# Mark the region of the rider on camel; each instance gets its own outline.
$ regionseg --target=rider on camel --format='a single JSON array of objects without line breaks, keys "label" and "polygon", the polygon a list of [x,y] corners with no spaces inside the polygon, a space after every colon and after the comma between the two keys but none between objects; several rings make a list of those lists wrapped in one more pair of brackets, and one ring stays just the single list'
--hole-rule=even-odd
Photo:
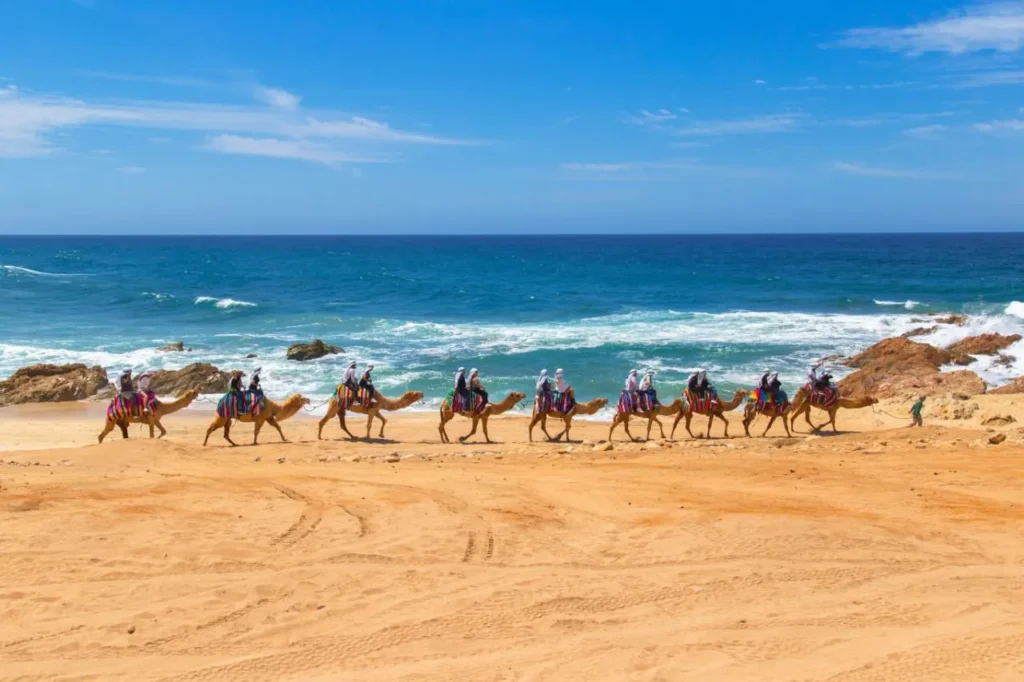
[{"label": "rider on camel", "polygon": [[119,378],[119,389],[120,397],[126,400],[130,400],[134,397],[135,393],[132,376],[132,371],[129,367],[122,372]]},{"label": "rider on camel", "polygon": [[375,396],[375,387],[373,386],[371,374],[374,368],[374,364],[369,364],[361,377],[358,386],[366,392],[367,407],[372,403]]},{"label": "rider on camel", "polygon": [[248,391],[255,401],[255,404],[262,408],[265,404],[265,396],[260,384],[260,376],[261,368],[256,368],[249,382]]},{"label": "rider on camel", "polygon": [[560,394],[565,394],[567,393],[572,389],[564,379],[564,375],[563,370],[560,368],[555,371],[555,377],[556,381],[555,386],[555,391]]},{"label": "rider on camel", "polygon": [[229,394],[235,395],[240,412],[247,403],[246,403],[242,380],[245,375],[245,373],[239,370],[234,370],[231,375],[231,378],[229,386]]},{"label": "rider on camel", "polygon": [[345,373],[343,381],[343,386],[349,391],[350,391],[354,398],[358,396],[358,390],[359,386],[356,380],[356,372],[357,364],[355,360],[352,360],[349,365]]},{"label": "rider on camel", "polygon": [[772,372],[768,379],[767,386],[768,395],[770,395],[774,403],[780,403],[781,391],[782,384],[778,377],[778,372]]},{"label": "rider on camel", "polygon": [[489,394],[482,385],[477,368],[470,369],[469,387],[471,392],[482,397],[485,405],[489,402]]},{"label": "rider on camel", "polygon": [[155,406],[156,400],[155,394],[151,391],[150,386],[151,380],[153,375],[152,372],[145,372],[138,377],[138,388],[142,395],[145,402],[145,411],[152,412]]},{"label": "rider on camel", "polygon": [[[455,399],[460,401],[464,408],[468,407],[471,403],[471,394],[467,386],[464,367],[459,367],[455,376],[455,385],[454,387]],[[455,404],[452,408],[455,409]]]},{"label": "rider on camel", "polygon": [[625,390],[628,395],[632,411],[636,410],[638,403],[638,395],[639,387],[637,377],[638,370],[632,368],[625,383]]},{"label": "rider on camel", "polygon": [[654,387],[653,380],[655,374],[653,370],[649,370],[645,375],[639,387],[639,391],[647,395],[649,402],[649,406],[652,408],[658,406],[657,393]]}]

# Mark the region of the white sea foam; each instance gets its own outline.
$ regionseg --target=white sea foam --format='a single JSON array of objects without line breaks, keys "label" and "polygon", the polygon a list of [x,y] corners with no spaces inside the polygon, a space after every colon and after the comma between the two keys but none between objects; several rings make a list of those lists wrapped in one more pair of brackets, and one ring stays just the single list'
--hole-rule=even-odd
[{"label": "white sea foam", "polygon": [[176,298],[170,294],[151,292],[142,292],[142,296],[147,298],[151,298],[158,301],[162,301]]},{"label": "white sea foam", "polygon": [[921,305],[921,302],[912,300],[900,301],[878,300],[873,301],[876,305],[883,306],[901,306],[908,310],[911,310]]},{"label": "white sea foam", "polygon": [[194,302],[196,304],[213,303],[215,307],[225,309],[235,307],[257,307],[256,303],[226,298],[219,299],[214,297],[206,296],[198,296]]},{"label": "white sea foam", "polygon": [[2,269],[8,272],[18,275],[26,275],[40,277],[62,278],[75,277],[86,277],[91,275],[83,273],[54,273],[35,270],[19,266],[9,265],[3,265]]}]

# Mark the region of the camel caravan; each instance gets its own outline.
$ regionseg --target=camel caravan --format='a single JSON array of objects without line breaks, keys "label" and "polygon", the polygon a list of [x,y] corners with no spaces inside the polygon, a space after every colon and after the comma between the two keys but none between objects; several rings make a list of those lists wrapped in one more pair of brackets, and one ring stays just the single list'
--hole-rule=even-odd
[{"label": "camel caravan", "polygon": [[[790,403],[776,373],[765,372],[754,391],[738,390],[729,401],[721,398],[703,370],[693,373],[681,395],[666,405],[659,401],[654,384],[654,371],[647,372],[641,381],[635,369],[630,372],[616,405],[608,436],[609,442],[620,425],[630,441],[639,440],[629,431],[632,418],[646,421],[646,440],[656,424],[662,439],[666,436],[660,417],[675,417],[669,436],[673,438],[681,421],[689,437],[695,437],[690,425],[694,416],[707,417],[707,430],[696,437],[710,438],[715,419],[723,422],[725,438],[729,437],[727,414],[743,404],[742,425],[748,438],[751,424],[760,416],[769,419],[763,437],[779,419],[790,437],[801,415],[813,432],[830,425],[835,432],[838,409],[859,409],[877,403],[872,397],[854,399],[841,396],[830,374],[817,375],[813,369]],[[231,427],[234,422],[254,424],[252,445],[256,445],[262,428],[267,423],[277,431],[282,442],[287,442],[280,423],[310,405],[311,400],[297,393],[278,403],[266,397],[260,385],[260,369],[255,370],[247,388],[243,388],[244,372],[232,371],[227,393],[216,403],[215,415],[206,431],[204,446],[218,429],[232,447]],[[350,439],[357,439],[345,424],[346,413],[366,415],[366,439],[370,440],[375,419],[380,421],[379,438],[383,439],[387,420],[383,414],[423,403],[423,393],[409,390],[395,400],[379,394],[372,383],[372,364],[357,378],[357,363],[351,362],[341,383],[326,404],[326,413],[319,422],[317,437],[322,440],[324,427],[336,417],[341,430]],[[98,438],[100,444],[116,427],[126,439],[130,423],[149,425],[150,438],[167,435],[161,419],[194,403],[200,392],[191,388],[175,400],[161,403],[149,386],[150,374],[140,375],[136,383],[128,369],[120,376],[119,393],[108,406],[104,427]],[[470,431],[457,439],[461,444],[481,432],[489,444],[488,419],[522,404],[528,394],[513,391],[497,402],[492,403],[476,369],[458,369],[453,387],[440,405],[438,432],[442,443],[451,443],[446,427],[457,414],[472,421]],[[610,403],[605,397],[578,403],[574,389],[566,382],[563,370],[557,369],[552,380],[544,369],[537,379],[528,433],[531,443],[537,425],[548,441],[570,440],[573,417],[594,415]],[[811,408],[826,413],[828,420],[816,426],[811,420]],[[549,418],[561,423],[561,429],[553,437],[546,426]]]}]

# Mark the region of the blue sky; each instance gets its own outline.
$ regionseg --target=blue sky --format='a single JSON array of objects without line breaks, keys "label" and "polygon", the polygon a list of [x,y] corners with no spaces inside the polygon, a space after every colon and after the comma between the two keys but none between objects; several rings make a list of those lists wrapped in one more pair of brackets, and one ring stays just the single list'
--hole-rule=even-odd
[{"label": "blue sky", "polygon": [[786,3],[393,1],[3,0],[0,11],[0,232],[134,233],[668,231],[718,232],[960,230],[1022,229],[1024,202],[1024,1],[964,4],[926,0]]}]

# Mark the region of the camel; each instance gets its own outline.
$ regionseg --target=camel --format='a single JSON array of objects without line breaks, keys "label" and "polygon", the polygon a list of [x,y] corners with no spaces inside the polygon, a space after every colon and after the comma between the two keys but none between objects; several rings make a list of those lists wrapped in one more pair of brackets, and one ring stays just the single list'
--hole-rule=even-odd
[{"label": "camel", "polygon": [[787,419],[792,410],[793,404],[789,402],[786,403],[784,408],[781,412],[777,410],[775,403],[764,404],[759,408],[757,403],[753,398],[745,405],[742,423],[747,437],[750,437],[749,427],[759,414],[770,418],[762,437],[766,436],[768,432],[776,420],[780,417],[786,431],[787,437],[792,437]]},{"label": "camel", "polygon": [[[381,422],[379,437],[384,438],[384,429],[387,422],[381,413],[382,410],[393,411],[404,409],[417,402],[422,401],[423,393],[416,391],[408,391],[396,400],[392,400],[380,394],[376,394],[369,409],[360,404],[351,404],[347,407],[348,411],[367,415],[366,438],[370,438],[371,425],[376,416]],[[318,439],[322,439],[322,430],[329,420],[337,415],[342,430],[352,439],[356,438],[347,428],[345,420],[345,412],[340,410],[336,393],[330,400],[327,413],[319,424]]]},{"label": "camel", "polygon": [[154,426],[160,430],[160,438],[164,437],[167,433],[160,421],[162,417],[181,410],[191,404],[199,396],[199,390],[189,389],[174,401],[166,403],[156,401],[152,412],[144,414],[138,417],[130,417],[124,421],[117,421],[107,418],[103,431],[97,436],[100,444],[116,425],[120,428],[124,439],[128,439],[128,424],[133,423],[145,423],[149,425],[150,438],[154,438]]},{"label": "camel", "polygon": [[[834,432],[838,432],[835,423],[836,414],[839,408],[850,409],[859,409],[876,404],[879,399],[869,396],[855,399],[839,397],[832,405],[827,408],[811,404],[809,400],[809,391],[805,385],[799,389],[794,397],[790,419],[791,428],[795,431],[795,421],[802,413],[813,431],[818,431],[831,423]],[[827,412],[830,420],[820,426],[814,426],[810,419],[810,410],[811,406]]]},{"label": "camel", "polygon": [[219,428],[223,427],[223,437],[233,446],[237,446],[235,442],[230,439],[230,428],[232,419],[242,422],[254,422],[254,432],[253,445],[257,444],[258,435],[264,423],[268,423],[277,430],[283,442],[287,442],[279,425],[279,421],[291,418],[305,405],[309,404],[310,400],[300,394],[296,394],[289,397],[282,403],[277,403],[269,399],[266,400],[266,405],[255,418],[252,414],[246,414],[235,417],[221,417],[217,414],[208,428],[204,442],[205,447],[211,434]]},{"label": "camel", "polygon": [[669,405],[659,405],[656,409],[648,411],[639,411],[635,413],[623,413],[617,411],[611,425],[608,440],[611,441],[612,435],[617,425],[622,424],[627,435],[632,442],[638,440],[632,436],[628,428],[628,424],[632,416],[644,417],[648,420],[646,437],[649,441],[652,426],[655,422],[659,427],[662,439],[664,436],[663,426],[657,417],[662,416],[669,416],[680,413],[684,408],[683,399],[677,398]]},{"label": "camel", "polygon": [[[459,442],[464,442],[476,433],[478,425],[481,423],[486,442],[490,443],[487,427],[487,423],[490,416],[499,415],[506,412],[526,397],[525,393],[517,392],[512,392],[498,403],[488,403],[480,413],[459,413],[466,417],[472,419],[472,429],[467,435],[458,438]],[[446,399],[442,403],[440,409],[440,417],[439,432],[443,443],[449,443],[450,439],[446,433],[445,424],[453,418],[455,414],[452,410],[450,402]]]},{"label": "camel", "polygon": [[736,392],[731,400],[723,403],[720,399],[712,404],[712,409],[698,412],[692,412],[687,402],[683,410],[677,415],[672,430],[672,438],[680,421],[685,419],[685,428],[690,437],[694,437],[690,429],[691,420],[694,414],[706,415],[709,417],[707,434],[707,438],[711,438],[711,428],[716,417],[723,421],[725,428],[724,436],[728,439],[728,420],[724,417],[724,412],[733,410],[749,395],[749,391],[741,390]]},{"label": "camel", "polygon": [[[532,435],[534,427],[539,422],[542,430],[549,441],[558,441],[564,435],[569,443],[569,433],[574,415],[593,415],[608,404],[608,400],[604,398],[599,398],[586,403],[576,403],[570,411],[564,414],[549,410],[538,414],[535,402],[533,414],[529,427],[529,440],[533,441]],[[564,425],[564,430],[554,437],[550,436],[546,429],[546,420],[549,415],[555,418],[562,418]]]}]

